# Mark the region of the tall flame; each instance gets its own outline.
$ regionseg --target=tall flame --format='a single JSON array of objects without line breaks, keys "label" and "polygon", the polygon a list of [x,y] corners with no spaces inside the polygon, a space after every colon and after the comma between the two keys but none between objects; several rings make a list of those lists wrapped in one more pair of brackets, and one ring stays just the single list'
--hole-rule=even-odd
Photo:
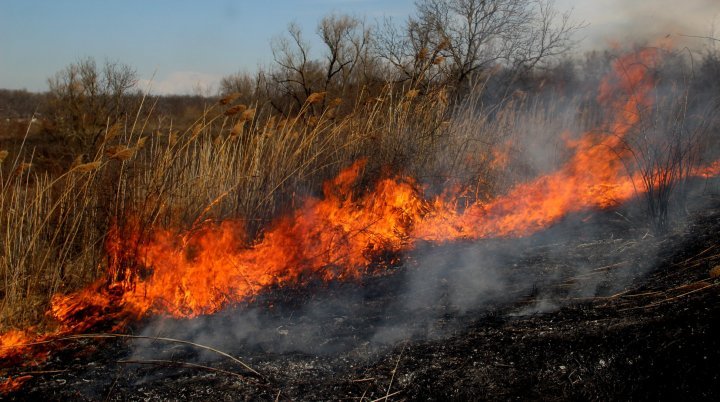
[{"label": "tall flame", "polygon": [[[298,209],[272,223],[259,240],[249,244],[241,221],[230,220],[217,224],[206,224],[191,231],[159,230],[151,234],[148,241],[140,241],[140,228],[131,223],[121,232],[116,226],[108,235],[109,277],[79,292],[54,297],[50,313],[60,324],[55,333],[39,336],[21,332],[8,332],[0,337],[0,358],[25,351],[19,346],[29,341],[85,331],[100,322],[111,322],[120,327],[126,322],[150,313],[189,317],[213,313],[231,303],[245,300],[272,286],[297,285],[311,279],[342,280],[380,272],[395,263],[401,252],[412,249],[419,241],[441,242],[492,237],[526,236],[546,227],[567,214],[591,208],[605,208],[629,199],[637,193],[633,184],[638,179],[624,169],[621,143],[624,137],[639,121],[639,111],[652,105],[653,81],[647,70],[658,62],[658,50],[648,49],[619,58],[614,64],[614,73],[602,81],[597,100],[615,111],[613,120],[596,132],[589,132],[567,143],[573,156],[555,172],[516,186],[504,195],[484,204],[478,203],[462,208],[457,207],[458,196],[449,192],[430,200],[423,199],[421,187],[409,177],[381,179],[371,191],[359,196],[352,190],[365,165],[365,161],[358,161],[324,184],[322,198],[307,198]],[[715,174],[719,168],[714,165],[700,174]]]},{"label": "tall flame", "polygon": [[[613,121],[600,131],[606,134],[586,133],[577,140],[568,142],[568,146],[575,151],[571,159],[556,172],[517,186],[504,196],[498,198],[486,205],[474,204],[459,214],[453,212],[452,203],[435,199],[433,211],[426,216],[415,229],[415,235],[428,240],[445,241],[461,238],[483,238],[493,236],[518,236],[527,235],[543,228],[569,213],[593,207],[605,208],[628,199],[635,194],[632,177],[628,175],[618,154],[618,147],[629,130],[638,122],[641,110],[651,105],[653,82],[647,73],[648,67],[656,64],[659,56],[655,49],[648,49],[626,55],[614,62],[614,74],[605,78],[600,85],[598,100],[616,111]],[[624,98],[617,96],[617,92],[628,95]]]}]

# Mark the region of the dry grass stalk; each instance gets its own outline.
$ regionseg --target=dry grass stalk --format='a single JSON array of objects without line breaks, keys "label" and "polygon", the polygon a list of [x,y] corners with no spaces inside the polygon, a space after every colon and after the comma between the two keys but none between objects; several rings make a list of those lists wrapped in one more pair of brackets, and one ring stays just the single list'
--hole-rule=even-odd
[{"label": "dry grass stalk", "polygon": [[91,162],[82,164],[76,166],[73,170],[80,173],[85,173],[97,170],[101,166],[101,162],[99,161],[93,161],[95,162]]},{"label": "dry grass stalk", "polygon": [[226,95],[217,102],[221,105],[228,105],[241,96],[241,94],[237,92]]},{"label": "dry grass stalk", "polygon": [[107,130],[105,135],[104,138],[104,142],[108,142],[117,137],[120,133],[122,127],[122,123],[115,123]]},{"label": "dry grass stalk", "polygon": [[253,120],[255,116],[256,110],[255,108],[251,108],[244,111],[243,112],[240,118],[241,121],[251,121]]},{"label": "dry grass stalk", "polygon": [[416,56],[416,60],[425,60],[428,56],[429,51],[428,50],[426,47],[424,47],[420,49]]},{"label": "dry grass stalk", "polygon": [[76,156],[72,163],[70,167],[71,170],[84,163],[84,155],[81,154],[81,155]]},{"label": "dry grass stalk", "polygon": [[245,124],[245,123],[244,119],[234,125],[230,133],[230,136],[233,137],[237,136],[243,132]]},{"label": "dry grass stalk", "polygon": [[18,165],[12,174],[16,176],[21,174],[32,167],[32,164],[23,162]]},{"label": "dry grass stalk", "polygon": [[307,97],[306,102],[309,104],[314,104],[319,103],[323,101],[327,94],[327,92],[316,92],[312,93]]},{"label": "dry grass stalk", "polygon": [[168,142],[171,147],[172,147],[176,144],[177,144],[179,138],[179,134],[175,131],[171,131],[169,134],[168,138]]},{"label": "dry grass stalk", "polygon": [[10,153],[6,150],[1,150],[0,153],[0,163],[1,163],[6,159],[9,154]]},{"label": "dry grass stalk", "polygon": [[110,159],[113,159],[123,161],[129,160],[133,155],[136,149],[128,147],[124,145],[118,145],[110,147],[106,150],[106,153]]},{"label": "dry grass stalk", "polygon": [[192,131],[191,134],[191,138],[195,138],[196,137],[200,134],[204,127],[204,125],[200,123],[199,123],[194,126]]},{"label": "dry grass stalk", "polygon": [[342,98],[336,97],[329,103],[328,107],[330,108],[334,108],[340,106],[343,102]]},{"label": "dry grass stalk", "polygon": [[247,109],[247,105],[241,104],[228,108],[224,113],[225,116],[233,116],[237,114],[242,113]]}]

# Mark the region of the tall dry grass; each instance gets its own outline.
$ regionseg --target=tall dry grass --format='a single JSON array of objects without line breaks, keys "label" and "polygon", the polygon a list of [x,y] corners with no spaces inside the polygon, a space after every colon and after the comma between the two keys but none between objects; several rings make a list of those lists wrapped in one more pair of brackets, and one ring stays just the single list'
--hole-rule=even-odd
[{"label": "tall dry grass", "polygon": [[63,173],[50,174],[35,171],[32,165],[32,150],[22,149],[5,156],[0,175],[0,243],[3,249],[0,255],[0,329],[39,323],[52,295],[80,288],[106,274],[107,265],[104,242],[111,225],[139,224],[145,235],[160,227],[187,229],[206,221],[230,218],[246,219],[249,236],[257,236],[270,220],[293,206],[297,199],[317,191],[320,183],[357,158],[368,158],[368,177],[375,175],[385,166],[414,174],[429,166],[446,131],[447,101],[443,93],[414,96],[388,91],[382,97],[358,100],[351,115],[338,118],[335,111],[340,102],[329,102],[323,113],[309,112],[313,102],[308,102],[297,116],[289,118],[272,117],[259,105],[237,105],[227,98],[208,109],[192,124],[181,132],[171,125],[151,130],[149,118],[106,127],[103,139],[92,155],[79,156]]},{"label": "tall dry grass", "polygon": [[451,110],[444,90],[421,95],[417,90],[401,91],[388,89],[379,97],[359,96],[349,115],[336,117],[339,102],[328,102],[328,107],[318,114],[309,100],[297,116],[286,118],[271,117],[260,105],[236,105],[231,96],[208,108],[193,124],[181,131],[171,125],[150,130],[149,118],[106,127],[103,140],[92,155],[78,158],[64,173],[53,176],[21,167],[33,161],[30,150],[5,157],[0,195],[0,217],[2,221],[0,267],[0,328],[39,323],[52,295],[77,289],[105,275],[107,265],[104,241],[111,225],[139,224],[146,236],[156,228],[188,229],[203,222],[228,218],[245,219],[249,236],[259,236],[267,223],[293,206],[298,198],[317,192],[322,181],[336,174],[339,169],[360,158],[368,159],[364,180],[371,180],[388,171],[413,176],[420,181],[440,188],[452,181],[474,184],[480,195],[489,197],[499,176],[493,154],[498,144],[509,139],[529,114],[519,113],[521,101],[510,102],[492,113],[477,105]]},{"label": "tall dry grass", "polygon": [[39,324],[51,298],[55,293],[72,291],[106,275],[108,263],[104,243],[111,226],[137,225],[146,236],[157,228],[186,230],[205,222],[229,218],[244,219],[251,242],[272,219],[292,208],[305,195],[317,193],[324,181],[355,160],[365,158],[367,162],[361,186],[388,172],[412,176],[432,194],[457,183],[472,190],[465,195],[468,203],[491,198],[521,180],[553,168],[564,152],[563,131],[583,132],[591,119],[578,116],[578,98],[531,97],[518,92],[495,104],[486,106],[481,100],[482,88],[463,103],[451,105],[443,88],[429,93],[388,88],[375,98],[361,93],[346,115],[338,116],[339,101],[325,102],[328,106],[318,114],[317,105],[309,100],[295,117],[283,118],[271,115],[265,105],[240,105],[232,95],[207,108],[194,122],[181,130],[171,124],[154,128],[148,116],[152,116],[152,106],[132,120],[105,128],[103,139],[90,155],[81,156],[62,173],[51,174],[34,171],[31,148],[4,155],[0,173],[0,329]]}]

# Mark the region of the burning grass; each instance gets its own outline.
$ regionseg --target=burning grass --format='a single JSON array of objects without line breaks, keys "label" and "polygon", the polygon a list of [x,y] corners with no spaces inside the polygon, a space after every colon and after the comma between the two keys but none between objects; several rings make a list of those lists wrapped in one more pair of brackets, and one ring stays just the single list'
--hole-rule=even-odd
[{"label": "burning grass", "polygon": [[[268,289],[300,286],[318,280],[326,282],[354,280],[383,273],[404,262],[402,257],[420,244],[529,236],[573,213],[617,206],[645,192],[661,173],[636,168],[628,139],[640,132],[659,95],[654,72],[663,59],[660,49],[645,49],[616,59],[613,70],[601,83],[596,97],[608,120],[565,140],[567,157],[548,172],[499,190],[497,176],[507,167],[508,157],[498,158],[494,144],[508,149],[504,123],[524,124],[513,104],[497,111],[492,121],[475,109],[470,117],[449,108],[444,90],[424,95],[399,96],[389,89],[384,99],[359,105],[347,118],[335,119],[329,109],[320,115],[309,115],[310,106],[323,100],[324,94],[313,94],[296,117],[278,121],[263,117],[257,108],[232,104],[233,98],[224,98],[183,134],[170,130],[148,137],[137,120],[126,128],[108,127],[103,142],[88,163],[81,160],[58,178],[33,173],[30,164],[15,158],[14,168],[3,170],[0,216],[4,220],[2,270],[4,276],[2,313],[5,327],[38,324],[47,305],[44,325],[24,332],[8,331],[2,337],[1,357],[18,360],[35,349],[23,346],[102,328],[120,331],[129,323],[151,315],[191,318],[216,313],[225,307],[252,299]],[[718,166],[697,163],[674,180],[713,174]],[[22,383],[17,377],[6,384],[9,389]],[[435,177],[459,177],[438,184]],[[321,186],[322,195],[312,195]]]}]

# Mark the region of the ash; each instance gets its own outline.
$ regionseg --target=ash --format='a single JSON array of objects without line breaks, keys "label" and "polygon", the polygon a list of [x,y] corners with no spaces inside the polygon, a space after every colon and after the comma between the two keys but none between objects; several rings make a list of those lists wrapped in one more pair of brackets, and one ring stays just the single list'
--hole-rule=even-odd
[{"label": "ash", "polygon": [[[134,335],[184,340],[212,348],[155,339],[88,339],[58,344],[54,357],[31,371],[32,377],[20,391],[7,396],[9,400],[294,400],[378,399],[399,400],[488,399],[493,400],[522,399],[716,399],[720,391],[720,334],[717,328],[719,279],[709,274],[720,262],[720,244],[715,236],[720,228],[720,205],[715,199],[713,206],[694,213],[690,222],[661,237],[639,228],[623,211],[587,213],[569,217],[545,232],[523,239],[495,239],[468,244],[426,245],[403,258],[403,264],[358,281],[330,283],[311,282],[302,287],[272,289],[254,299],[212,316],[186,320],[156,318],[134,326]],[[216,351],[235,356],[258,374]]]}]

